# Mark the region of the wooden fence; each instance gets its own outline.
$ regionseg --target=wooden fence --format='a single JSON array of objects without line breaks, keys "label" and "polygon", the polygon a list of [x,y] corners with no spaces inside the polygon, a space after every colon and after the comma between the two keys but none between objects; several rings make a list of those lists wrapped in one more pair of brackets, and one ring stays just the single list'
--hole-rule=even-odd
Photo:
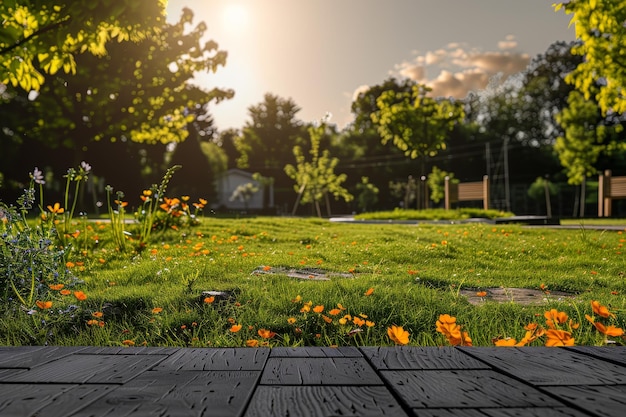
[{"label": "wooden fence", "polygon": [[448,177],[445,178],[444,192],[445,204],[445,209],[447,210],[451,209],[451,205],[456,202],[465,201],[474,201],[483,200],[483,207],[486,211],[489,207],[489,182],[488,177],[486,174],[481,181],[460,183],[456,184],[452,183]]},{"label": "wooden fence", "polygon": [[612,177],[610,169],[603,172],[599,177],[598,190],[598,217],[610,217],[612,214],[612,199],[622,199],[626,198],[626,176],[618,177]]}]

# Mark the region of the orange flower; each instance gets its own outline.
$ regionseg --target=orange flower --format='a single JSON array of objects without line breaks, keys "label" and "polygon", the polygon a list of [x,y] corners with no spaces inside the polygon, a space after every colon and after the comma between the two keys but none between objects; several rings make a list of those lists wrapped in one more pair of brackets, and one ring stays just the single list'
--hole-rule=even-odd
[{"label": "orange flower", "polygon": [[329,324],[332,323],[333,319],[325,315],[321,315],[321,316],[325,322]]},{"label": "orange flower", "polygon": [[334,316],[339,314],[341,311],[340,309],[336,308],[334,309],[332,309],[328,312],[329,314]]},{"label": "orange flower", "polygon": [[510,347],[517,346],[517,342],[516,339],[512,338],[500,338],[502,339],[498,339],[494,342],[495,346],[502,347]]},{"label": "orange flower", "polygon": [[51,308],[53,304],[52,301],[41,301],[37,300],[36,303],[37,307],[43,310],[45,309],[49,309]]},{"label": "orange flower", "polygon": [[60,291],[60,294],[65,296],[71,294],[71,291],[67,289],[64,289]]},{"label": "orange flower", "polygon": [[374,288],[369,288],[364,294],[365,296],[369,296],[373,294],[374,292]]},{"label": "orange flower", "polygon": [[92,313],[92,316],[98,318],[102,318],[104,314],[103,312],[97,311]]},{"label": "orange flower", "polygon": [[615,314],[611,313],[606,306],[601,305],[598,301],[591,301],[591,302],[593,313],[598,315],[604,318],[608,318],[611,317],[615,318]]},{"label": "orange flower", "polygon": [[259,336],[265,339],[268,339],[274,337],[276,333],[266,329],[259,329],[257,333],[258,333]]},{"label": "orange flower", "polygon": [[555,309],[550,310],[545,312],[544,316],[546,319],[546,325],[552,329],[556,329],[556,324],[562,324],[567,322],[568,316],[565,312],[560,312]]},{"label": "orange flower", "polygon": [[246,346],[251,347],[257,347],[259,343],[258,340],[252,339],[246,341]]},{"label": "orange flower", "polygon": [[387,329],[387,333],[390,339],[395,343],[399,345],[405,345],[409,343],[409,332],[404,330],[402,326],[397,326],[393,325]]},{"label": "orange flower", "polygon": [[291,317],[287,319],[288,323],[292,325],[296,323],[296,319],[292,317]]},{"label": "orange flower", "polygon": [[203,302],[206,304],[210,304],[214,302],[215,301],[215,297],[213,296],[208,297],[204,298]]},{"label": "orange flower", "polygon": [[237,324],[239,325],[234,325],[230,328],[230,332],[235,333],[239,332],[241,330],[242,326],[243,325]]},{"label": "orange flower", "polygon": [[104,326],[104,322],[102,322],[98,320],[94,319],[91,319],[86,322],[86,324],[89,326],[99,326],[101,322],[102,324],[101,328],[102,327]]},{"label": "orange flower", "polygon": [[61,214],[64,212],[64,208],[61,207],[59,202],[53,204],[53,206],[49,205],[47,207],[50,212],[54,214]]},{"label": "orange flower", "polygon": [[472,340],[469,336],[467,332],[462,332],[460,327],[456,322],[456,318],[447,314],[443,314],[439,316],[439,319],[436,323],[436,330],[444,335],[447,339],[450,344],[454,346],[459,345],[472,346]]},{"label": "orange flower", "polygon": [[313,309],[313,310],[315,313],[319,313],[323,312],[324,308],[324,306],[322,305],[316,305]]},{"label": "orange flower", "polygon": [[77,300],[82,301],[86,300],[87,299],[87,295],[82,291],[75,291],[74,294]]},{"label": "orange flower", "polygon": [[476,295],[476,296],[480,297],[484,297],[488,294],[487,293],[486,291],[479,291],[481,292],[477,292]]},{"label": "orange flower", "polygon": [[364,320],[359,317],[354,317],[353,319],[353,323],[358,326],[360,327],[364,325],[365,324],[365,320]]},{"label": "orange flower", "polygon": [[546,336],[547,338],[545,346],[551,347],[560,346],[573,346],[575,341],[571,336],[571,333],[567,331],[554,329],[550,329],[546,331]]},{"label": "orange flower", "polygon": [[132,340],[127,339],[127,340],[122,341],[122,344],[126,346],[134,346],[135,344],[136,343]]},{"label": "orange flower", "polygon": [[267,266],[267,265],[263,267],[263,271],[267,271],[271,270],[271,266]]},{"label": "orange flower", "polygon": [[586,319],[591,322],[594,326],[599,332],[608,336],[614,337],[618,337],[624,335],[623,329],[613,326],[614,325],[605,326],[601,323],[595,322],[594,318],[589,316],[590,315],[585,315]]},{"label": "orange flower", "polygon": [[158,307],[154,307],[156,308],[153,308],[151,312],[153,313],[151,314],[158,314],[163,311],[163,308]]},{"label": "orange flower", "polygon": [[64,284],[50,284],[49,287],[51,290],[58,291],[64,288]]}]

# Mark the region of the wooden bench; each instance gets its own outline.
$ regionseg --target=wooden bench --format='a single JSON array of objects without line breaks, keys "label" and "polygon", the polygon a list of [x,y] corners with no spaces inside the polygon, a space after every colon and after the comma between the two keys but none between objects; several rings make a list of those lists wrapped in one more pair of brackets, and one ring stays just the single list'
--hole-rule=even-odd
[{"label": "wooden bench", "polygon": [[598,217],[610,217],[612,214],[612,199],[622,199],[626,198],[626,176],[618,177],[612,177],[610,169],[603,172],[599,177],[598,190]]},{"label": "wooden bench", "polygon": [[463,201],[483,201],[483,207],[486,211],[489,207],[489,184],[488,177],[486,174],[481,181],[460,183],[456,184],[450,181],[449,177],[445,177],[444,191],[445,209],[447,210],[451,209],[452,203]]}]

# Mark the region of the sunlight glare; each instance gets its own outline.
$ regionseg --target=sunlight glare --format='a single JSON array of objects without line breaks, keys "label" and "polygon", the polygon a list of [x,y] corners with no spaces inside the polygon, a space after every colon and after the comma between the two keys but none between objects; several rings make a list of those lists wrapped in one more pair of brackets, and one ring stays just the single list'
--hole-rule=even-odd
[{"label": "sunlight glare", "polygon": [[223,12],[223,21],[225,26],[229,29],[240,29],[248,24],[249,18],[249,14],[247,8],[241,4],[235,3],[229,3],[225,8]]}]

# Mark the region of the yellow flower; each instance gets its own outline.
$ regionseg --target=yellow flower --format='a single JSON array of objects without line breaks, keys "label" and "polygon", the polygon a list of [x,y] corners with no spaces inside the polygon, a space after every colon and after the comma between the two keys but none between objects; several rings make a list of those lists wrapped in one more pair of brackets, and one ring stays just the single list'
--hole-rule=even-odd
[{"label": "yellow flower", "polygon": [[59,202],[53,204],[53,206],[49,205],[47,207],[50,212],[54,214],[60,214],[64,213],[64,208],[61,207]]},{"label": "yellow flower", "polygon": [[292,325],[296,323],[296,319],[292,317],[291,317],[287,319],[288,323]]},{"label": "yellow flower", "polygon": [[405,345],[409,343],[409,332],[404,330],[403,327],[393,325],[387,329],[387,333],[390,339],[397,344],[401,345]]}]

